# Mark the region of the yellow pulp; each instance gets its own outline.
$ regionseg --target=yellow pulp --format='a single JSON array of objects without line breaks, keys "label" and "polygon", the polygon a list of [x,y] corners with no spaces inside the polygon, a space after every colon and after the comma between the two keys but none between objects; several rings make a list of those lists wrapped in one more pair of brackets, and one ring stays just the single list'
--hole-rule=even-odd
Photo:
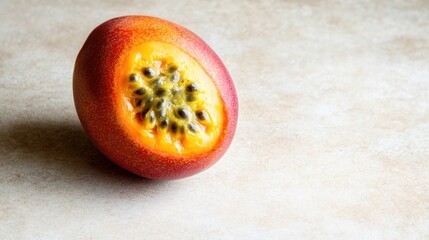
[{"label": "yellow pulp", "polygon": [[[213,149],[222,133],[224,121],[224,107],[216,87],[211,79],[197,61],[184,51],[173,45],[161,42],[149,42],[137,47],[127,58],[123,67],[123,86],[122,97],[124,101],[126,110],[129,114],[131,126],[141,139],[145,146],[149,146],[153,150],[168,154],[189,155],[207,152]],[[190,90],[190,85],[198,87],[195,91]],[[172,80],[172,69],[177,76]],[[151,70],[149,75],[147,69]],[[205,117],[201,118],[203,112]],[[163,100],[163,104],[158,103]]]}]

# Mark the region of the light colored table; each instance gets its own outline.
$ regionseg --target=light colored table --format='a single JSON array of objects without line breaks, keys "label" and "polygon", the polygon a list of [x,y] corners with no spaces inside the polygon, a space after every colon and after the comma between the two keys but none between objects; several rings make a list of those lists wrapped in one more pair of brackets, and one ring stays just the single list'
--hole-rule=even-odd
[{"label": "light colored table", "polygon": [[[247,1],[69,1],[4,1],[0,2],[0,239],[429,239],[429,1],[424,1]],[[223,159],[207,171],[186,179],[164,182],[145,180],[130,174],[112,164],[89,143],[76,116],[72,96],[72,74],[75,57],[90,31],[102,22],[116,16],[130,14],[153,15],[176,22],[192,30],[208,42],[224,61],[235,81],[240,101],[239,124],[235,140]]]}]

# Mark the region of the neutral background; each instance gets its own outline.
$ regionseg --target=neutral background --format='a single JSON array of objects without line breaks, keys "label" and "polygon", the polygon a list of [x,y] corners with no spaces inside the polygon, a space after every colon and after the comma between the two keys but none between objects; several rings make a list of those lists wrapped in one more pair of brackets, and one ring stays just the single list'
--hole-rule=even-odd
[{"label": "neutral background", "polygon": [[[89,1],[2,1],[0,5],[0,239],[429,239],[429,1],[279,1]],[[222,160],[205,172],[186,179],[165,182],[146,180],[128,173],[109,162],[87,139],[75,113],[72,95],[72,73],[76,55],[91,30],[104,21],[117,16],[131,14],[158,16],[180,24],[200,35],[221,57],[235,81],[240,103],[239,124],[234,142]]]}]

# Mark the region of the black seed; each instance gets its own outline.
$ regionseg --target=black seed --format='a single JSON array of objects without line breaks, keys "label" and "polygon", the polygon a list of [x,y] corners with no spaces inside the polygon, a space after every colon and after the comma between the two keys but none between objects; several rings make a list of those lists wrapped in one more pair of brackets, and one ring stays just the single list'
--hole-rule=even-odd
[{"label": "black seed", "polygon": [[185,127],[184,126],[180,126],[180,132],[181,134],[185,134]]},{"label": "black seed", "polygon": [[195,96],[191,95],[187,95],[186,97],[186,101],[191,102],[195,101],[196,100]]},{"label": "black seed", "polygon": [[178,126],[176,122],[172,122],[170,125],[170,129],[172,133],[177,133],[178,127]]},{"label": "black seed", "polygon": [[198,129],[197,125],[191,122],[191,123],[188,124],[188,129],[192,132],[197,132],[198,130]]},{"label": "black seed", "polygon": [[162,119],[166,117],[167,114],[166,109],[162,109],[164,110],[157,111],[156,115],[158,119]]},{"label": "black seed", "polygon": [[138,95],[144,95],[146,92],[144,88],[140,88],[138,89],[134,92]]},{"label": "black seed", "polygon": [[188,110],[182,108],[178,108],[177,111],[178,118],[179,117],[183,119],[188,119],[190,116],[190,114]]},{"label": "black seed", "polygon": [[149,67],[143,69],[143,73],[146,77],[150,78],[154,77],[156,73],[154,69]]},{"label": "black seed", "polygon": [[171,93],[174,97],[175,96],[181,91],[179,89],[175,88],[174,87],[171,91]]},{"label": "black seed", "polygon": [[144,111],[141,112],[141,118],[144,119],[145,119],[146,114],[149,112],[150,108],[146,108],[142,110]]},{"label": "black seed", "polygon": [[131,82],[135,82],[138,81],[138,77],[137,74],[131,74],[129,77],[129,81]]},{"label": "black seed", "polygon": [[142,99],[137,99],[135,104],[137,108],[138,107],[141,106],[142,102]]},{"label": "black seed", "polygon": [[155,114],[152,110],[149,114],[148,121],[151,123],[153,123],[155,119]]},{"label": "black seed", "polygon": [[166,104],[167,103],[165,99],[160,99],[156,104],[156,106],[155,106],[157,110],[164,108],[165,108]]},{"label": "black seed", "polygon": [[153,103],[154,100],[153,97],[148,97],[145,102],[145,106],[147,107],[151,107]]},{"label": "black seed", "polygon": [[164,119],[164,120],[160,122],[160,127],[162,128],[166,128],[168,125],[168,119]]},{"label": "black seed", "polygon": [[153,85],[157,87],[162,85],[162,79],[161,78],[157,78],[153,80],[152,83]]},{"label": "black seed", "polygon": [[187,84],[186,91],[189,92],[196,92],[198,89],[197,84],[193,83],[192,83],[188,85]]},{"label": "black seed", "polygon": [[170,66],[168,69],[169,73],[175,73],[173,72],[177,71],[178,67],[174,65]]},{"label": "black seed", "polygon": [[169,77],[170,81],[174,83],[176,83],[180,80],[180,76],[179,73],[175,73]]},{"label": "black seed", "polygon": [[167,91],[163,88],[160,88],[155,92],[156,96],[160,97],[165,96],[166,92]]},{"label": "black seed", "polygon": [[202,120],[202,121],[207,119],[208,117],[206,112],[202,111],[196,111],[195,113],[197,118],[200,120]]}]

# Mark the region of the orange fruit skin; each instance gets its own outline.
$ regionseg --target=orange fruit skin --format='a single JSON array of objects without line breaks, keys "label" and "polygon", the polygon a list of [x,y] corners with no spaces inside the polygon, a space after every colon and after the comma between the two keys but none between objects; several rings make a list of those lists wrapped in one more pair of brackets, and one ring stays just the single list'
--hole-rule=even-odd
[{"label": "orange fruit skin", "polygon": [[[190,31],[176,24],[158,18],[145,16],[123,16],[106,21],[93,30],[85,42],[76,59],[73,77],[73,93],[76,110],[79,118],[86,132],[91,140],[105,156],[118,165],[140,176],[152,179],[177,179],[191,176],[208,168],[220,159],[231,144],[236,129],[238,114],[238,101],[236,91],[232,80],[225,66],[213,50],[200,38]],[[224,121],[223,132],[214,148],[209,151],[189,156],[167,154],[154,150],[150,150],[140,138],[138,133],[126,126],[130,125],[124,117],[124,106],[120,91],[123,71],[129,71],[121,68],[121,64],[129,52],[135,47],[149,41],[159,41],[172,44],[180,48],[192,56],[210,76],[217,88],[224,105]]]}]

